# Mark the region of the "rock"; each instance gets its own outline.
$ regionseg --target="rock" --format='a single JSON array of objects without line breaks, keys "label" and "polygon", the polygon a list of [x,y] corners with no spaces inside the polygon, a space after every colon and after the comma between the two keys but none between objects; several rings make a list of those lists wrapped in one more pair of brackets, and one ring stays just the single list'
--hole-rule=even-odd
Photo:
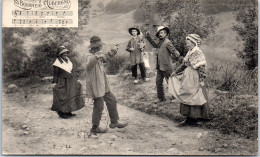
[{"label": "rock", "polygon": [[198,133],[196,136],[197,140],[198,139],[202,138],[203,134],[204,133]]},{"label": "rock", "polygon": [[215,148],[214,151],[216,153],[221,152],[221,149],[219,148]]},{"label": "rock", "polygon": [[24,130],[29,131],[31,129],[28,127]]},{"label": "rock", "polygon": [[110,137],[111,141],[115,141],[118,137],[114,135],[111,135]]},{"label": "rock", "polygon": [[20,128],[25,129],[26,129],[30,126],[27,125],[24,125]]},{"label": "rock", "polygon": [[155,134],[161,134],[161,132],[157,131],[156,130]]},{"label": "rock", "polygon": [[18,87],[14,84],[10,84],[7,88],[5,93],[8,94],[18,92]]},{"label": "rock", "polygon": [[93,149],[98,149],[100,147],[96,145],[90,145],[89,147]]},{"label": "rock", "polygon": [[223,144],[223,147],[226,148],[228,147],[228,144]]},{"label": "rock", "polygon": [[183,153],[181,152],[177,149],[176,148],[172,148],[168,150],[167,149],[167,153],[174,155],[181,155]]},{"label": "rock", "polygon": [[31,134],[27,131],[23,132],[24,135],[28,135]]},{"label": "rock", "polygon": [[208,133],[206,130],[205,132],[199,133],[196,135],[197,140],[198,139],[202,138],[202,137],[207,135]]},{"label": "rock", "polygon": [[203,151],[204,149],[205,148],[201,147],[200,146],[199,151]]}]

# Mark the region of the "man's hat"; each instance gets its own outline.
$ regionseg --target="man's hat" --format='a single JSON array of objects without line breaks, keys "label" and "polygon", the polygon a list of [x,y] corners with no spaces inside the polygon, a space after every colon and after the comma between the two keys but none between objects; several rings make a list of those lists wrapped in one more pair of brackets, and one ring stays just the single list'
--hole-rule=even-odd
[{"label": "man's hat", "polygon": [[97,36],[92,36],[90,39],[90,45],[88,46],[89,48],[98,47],[102,45],[106,45],[101,41],[101,38]]},{"label": "man's hat", "polygon": [[62,45],[58,48],[59,52],[59,56],[60,55],[66,52],[69,52],[68,49],[66,49],[64,45]]},{"label": "man's hat", "polygon": [[167,33],[168,35],[170,32],[170,31],[168,27],[163,26],[159,26],[157,30],[156,37],[159,38],[159,32],[163,30],[165,30]]},{"label": "man's hat", "polygon": [[137,35],[140,35],[140,31],[138,27],[139,26],[135,26],[130,28],[129,27],[129,32],[132,36],[132,30],[137,30]]}]

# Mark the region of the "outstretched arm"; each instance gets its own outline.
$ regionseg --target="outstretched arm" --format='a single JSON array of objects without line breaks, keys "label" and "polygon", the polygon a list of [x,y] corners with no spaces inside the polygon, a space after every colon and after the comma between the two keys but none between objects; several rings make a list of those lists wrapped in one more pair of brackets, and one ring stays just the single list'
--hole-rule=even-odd
[{"label": "outstretched arm", "polygon": [[151,38],[150,33],[146,33],[146,37],[147,39],[154,48],[158,48],[159,47],[157,43]]}]

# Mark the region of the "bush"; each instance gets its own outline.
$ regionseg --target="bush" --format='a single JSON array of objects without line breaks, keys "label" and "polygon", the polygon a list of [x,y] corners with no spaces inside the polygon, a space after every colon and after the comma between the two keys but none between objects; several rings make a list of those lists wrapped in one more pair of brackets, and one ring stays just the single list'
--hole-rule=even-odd
[{"label": "bush", "polygon": [[109,60],[108,60],[106,68],[107,68],[107,74],[113,74],[111,75],[118,74],[120,72],[125,71],[126,66],[127,68],[128,60],[127,62],[128,57],[125,55],[117,55],[115,56]]},{"label": "bush", "polygon": [[216,88],[222,90],[229,91],[232,95],[241,94],[246,94],[257,95],[258,93],[258,89],[256,88],[258,85],[258,81],[257,76],[255,71],[250,70],[246,70],[244,66],[243,66],[241,62],[237,63],[227,62],[223,62],[223,64],[222,65],[218,65],[214,64],[210,65],[207,71],[207,84],[211,87]]},{"label": "bush", "polygon": [[248,2],[244,2],[242,6],[238,7],[237,12],[236,21],[239,23],[232,28],[237,32],[244,42],[243,47],[244,47],[243,51],[238,52],[238,57],[242,58],[245,62],[245,64],[249,70],[251,70],[255,68],[258,64],[258,30],[257,11],[258,13],[257,6],[257,1],[253,0],[252,0]]},{"label": "bush", "polygon": [[257,139],[258,135],[258,116],[257,101],[257,97],[255,96],[243,95],[245,96],[238,96],[230,97],[230,95],[221,95],[223,96],[218,96],[214,98],[214,99],[210,101],[211,115],[211,119],[212,119],[209,123],[205,123],[205,126],[209,128],[215,129],[216,128],[222,132],[223,133],[228,134],[235,133],[240,135],[249,139],[250,138]]}]

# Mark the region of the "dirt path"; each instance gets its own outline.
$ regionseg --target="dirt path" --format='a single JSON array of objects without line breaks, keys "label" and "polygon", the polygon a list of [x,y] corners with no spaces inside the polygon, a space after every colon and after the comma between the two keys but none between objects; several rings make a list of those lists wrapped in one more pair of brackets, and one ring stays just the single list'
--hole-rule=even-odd
[{"label": "dirt path", "polygon": [[[151,115],[137,111],[119,104],[118,107],[121,120],[129,122],[128,127],[123,129],[109,129],[108,133],[97,136],[89,135],[89,130],[91,126],[92,102],[86,103],[86,107],[76,112],[77,116],[70,119],[60,119],[56,113],[50,110],[52,99],[52,93],[50,88],[46,85],[39,90],[38,88],[33,89],[29,92],[23,92],[6,95],[4,94],[2,98],[2,140],[2,153],[7,154],[74,154],[160,154],[183,155],[218,155],[231,154],[235,155],[246,154],[252,154],[251,150],[247,150],[244,139],[235,138],[235,140],[229,139],[225,139],[221,136],[217,137],[215,132],[196,127],[188,127],[180,128],[176,127],[177,123]],[[105,127],[108,122],[107,113],[105,109],[102,121],[102,126]]]}]

